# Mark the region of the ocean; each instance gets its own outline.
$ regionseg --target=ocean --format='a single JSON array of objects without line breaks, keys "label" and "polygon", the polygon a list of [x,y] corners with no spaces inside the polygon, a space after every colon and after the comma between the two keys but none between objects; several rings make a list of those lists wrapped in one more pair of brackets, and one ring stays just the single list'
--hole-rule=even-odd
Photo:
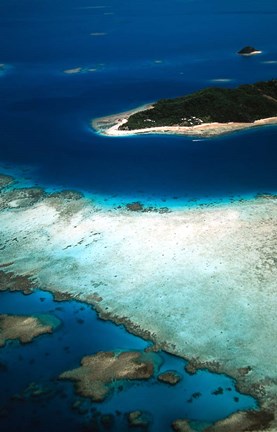
[{"label": "ocean", "polygon": [[[100,201],[117,195],[119,202],[123,199],[159,201],[173,199],[214,199],[276,191],[276,127],[266,127],[258,130],[235,133],[229,136],[199,141],[187,137],[149,136],[116,139],[98,136],[91,128],[90,123],[93,118],[123,111],[158,99],[186,94],[208,86],[231,87],[276,77],[277,52],[275,43],[277,30],[275,24],[277,8],[273,1],[259,2],[179,1],[99,1],[66,2],[8,1],[2,0],[0,6],[0,61],[10,67],[2,74],[0,83],[1,111],[1,162],[32,167],[34,180],[46,187],[63,186],[81,189],[96,195]],[[248,43],[261,50],[262,54],[248,58],[239,57],[236,52]],[[64,70],[81,67],[82,73],[65,74]]]},{"label": "ocean", "polygon": [[[204,202],[216,202],[250,197],[260,193],[277,193],[276,161],[276,127],[270,126],[210,139],[161,135],[112,138],[100,136],[91,128],[91,119],[128,110],[159,99],[180,96],[210,86],[235,87],[239,85],[276,78],[277,54],[276,2],[272,0],[235,0],[231,2],[195,0],[58,0],[0,0],[0,63],[6,66],[0,70],[0,171],[20,176],[21,183],[41,185],[48,190],[67,188],[80,190],[103,205],[114,207],[127,202],[140,201],[149,205],[166,206],[170,208]],[[73,400],[73,387],[68,383],[58,384],[59,390],[52,402],[50,397],[37,403],[28,400],[21,408],[9,398],[15,393],[24,390],[30,360],[40,353],[55,351],[54,336],[43,336],[27,348],[11,344],[0,350],[0,362],[8,365],[7,371],[1,371],[0,403],[18,410],[25,419],[19,430],[18,419],[2,418],[4,430],[29,431],[31,419],[35,431],[51,430],[62,430],[66,423],[68,431],[83,428],[83,417],[71,411],[69,401]],[[194,402],[195,410],[184,405],[184,415],[193,421],[212,422],[236,410],[256,406],[254,400],[240,395],[241,406],[226,394],[217,398],[205,396]],[[5,293],[0,296],[0,313],[38,313],[43,304],[36,296],[35,308],[30,297]],[[107,330],[100,329],[110,342],[105,349],[142,349],[146,342],[127,334],[123,327],[117,335],[112,324]],[[143,400],[143,409],[157,398],[160,405],[150,408],[157,418],[169,396],[167,387],[161,397],[152,384],[129,390],[131,399]],[[49,384],[61,368],[57,361],[50,364],[52,373],[44,375],[48,363],[37,361],[31,372],[35,375],[28,381],[43,379]],[[105,348],[85,339],[82,350],[76,356],[60,355],[64,366],[76,367],[83,355]],[[128,394],[103,404],[103,412],[136,409],[128,400]],[[222,376],[214,383],[214,374],[200,375],[202,382],[195,385],[208,394],[220,382],[230,378]],[[243,59],[236,52],[246,45],[252,45],[263,53]],[[79,305],[65,304],[61,318],[65,323]],[[66,344],[76,346],[76,330],[71,329]],[[177,392],[176,398],[195,387],[191,381],[187,390],[182,387]],[[46,412],[61,418],[54,427]],[[180,368],[181,359],[173,359],[174,367]],[[113,430],[123,430],[119,419]],[[47,306],[56,307],[47,295]],[[153,430],[161,430],[161,425],[157,423]],[[179,404],[175,414],[182,415]],[[78,67],[78,73],[71,73]]]}]

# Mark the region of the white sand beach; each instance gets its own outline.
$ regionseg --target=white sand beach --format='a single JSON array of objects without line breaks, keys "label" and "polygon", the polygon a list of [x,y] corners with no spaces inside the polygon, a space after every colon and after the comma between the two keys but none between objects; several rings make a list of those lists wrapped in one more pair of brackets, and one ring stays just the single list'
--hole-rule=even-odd
[{"label": "white sand beach", "polygon": [[127,122],[129,117],[133,114],[154,107],[150,104],[131,111],[104,117],[92,120],[92,128],[102,135],[115,137],[122,136],[126,136],[144,134],[171,134],[202,137],[211,137],[251,128],[260,127],[266,125],[273,125],[277,124],[277,117],[273,117],[257,120],[252,123],[241,123],[237,122],[221,123],[216,122],[210,123],[204,123],[193,126],[172,126],[152,127],[130,130],[120,130],[119,128]]}]

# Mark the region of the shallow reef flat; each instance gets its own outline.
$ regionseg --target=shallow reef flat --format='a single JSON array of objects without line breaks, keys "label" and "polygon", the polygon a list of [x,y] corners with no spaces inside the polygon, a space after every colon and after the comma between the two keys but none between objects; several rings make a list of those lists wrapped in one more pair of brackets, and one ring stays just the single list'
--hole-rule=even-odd
[{"label": "shallow reef flat", "polygon": [[178,419],[172,423],[172,429],[176,432],[194,432],[194,430],[192,429],[187,421],[182,419]]},{"label": "shallow reef flat", "polygon": [[128,415],[128,422],[131,427],[140,428],[148,430],[148,427],[151,420],[151,416],[147,413],[137,410],[137,411],[130,412]]},{"label": "shallow reef flat", "polygon": [[165,383],[172,385],[174,385],[178,384],[181,379],[181,376],[177,373],[174,371],[168,371],[159,375],[158,378],[159,381]]},{"label": "shallow reef flat", "polygon": [[256,412],[238,412],[223,420],[218,422],[213,426],[208,427],[205,432],[236,432],[241,430],[242,424],[244,428],[243,431],[258,431],[271,430],[275,431],[277,427],[273,427],[269,429],[267,428],[268,424],[272,421],[272,413]]},{"label": "shallow reef flat", "polygon": [[60,379],[71,380],[76,382],[76,390],[81,396],[88,397],[95,401],[99,402],[105,399],[109,394],[112,389],[111,384],[115,385],[116,381],[129,380],[146,380],[152,377],[154,373],[154,366],[153,359],[159,355],[148,353],[143,353],[133,351],[129,352],[116,353],[112,352],[100,352],[95,355],[87,356],[82,359],[80,368],[64,372],[60,375]]},{"label": "shallow reef flat", "polygon": [[[13,286],[17,277],[23,278],[29,289],[40,288],[50,290],[59,298],[75,298],[94,305],[102,318],[125,324],[129,330],[151,340],[159,347],[189,360],[188,370],[192,373],[199,368],[206,368],[218,372],[224,372],[236,378],[240,390],[256,396],[262,407],[258,418],[256,411],[251,411],[245,419],[253,430],[276,431],[276,356],[276,278],[277,196],[261,195],[254,199],[237,202],[186,208],[170,212],[132,211],[126,206],[112,210],[103,209],[77,194],[62,191],[54,197],[44,192],[34,200],[31,192],[29,206],[26,200],[26,189],[22,190],[23,200],[21,205],[19,189],[15,191],[16,201],[10,189],[2,190],[0,219],[1,233],[1,271]],[[219,425],[214,431],[232,431],[231,427]],[[240,421],[237,432],[247,430]],[[0,280],[1,290],[10,288]]]},{"label": "shallow reef flat", "polygon": [[4,314],[0,316],[0,347],[3,347],[7,341],[12,340],[18,340],[22,343],[27,343],[31,342],[36,337],[44,334],[48,334],[53,332],[54,328],[59,325],[59,320],[56,318],[48,316],[28,316],[10,315]]},{"label": "shallow reef flat", "polygon": [[1,175],[0,173],[0,191],[3,187],[4,188],[12,183],[13,183],[13,177],[6,175]]}]

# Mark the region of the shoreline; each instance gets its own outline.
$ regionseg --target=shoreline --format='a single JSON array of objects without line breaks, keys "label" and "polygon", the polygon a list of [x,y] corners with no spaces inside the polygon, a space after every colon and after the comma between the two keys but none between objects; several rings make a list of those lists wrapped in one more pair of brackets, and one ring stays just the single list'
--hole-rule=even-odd
[{"label": "shoreline", "polygon": [[127,122],[130,116],[138,112],[153,108],[153,104],[148,104],[139,107],[133,110],[98,118],[91,121],[91,127],[99,134],[103,136],[114,137],[120,137],[136,135],[155,134],[163,134],[187,136],[209,138],[231,133],[237,131],[247,130],[251,128],[277,124],[277,116],[257,120],[251,123],[241,123],[237,122],[221,123],[216,122],[208,123],[203,123],[199,125],[191,126],[162,126],[150,128],[136,129],[128,131],[124,130],[119,130],[119,128]]},{"label": "shoreline", "polygon": [[249,53],[242,53],[238,52],[237,54],[241,56],[246,56],[246,57],[255,55],[260,54],[262,54],[262,51],[260,50],[257,50],[253,51]]}]

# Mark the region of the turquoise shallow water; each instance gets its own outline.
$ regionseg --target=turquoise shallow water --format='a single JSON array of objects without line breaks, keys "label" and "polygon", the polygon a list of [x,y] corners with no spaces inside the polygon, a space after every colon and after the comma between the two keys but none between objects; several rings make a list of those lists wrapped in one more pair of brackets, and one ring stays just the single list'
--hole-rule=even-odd
[{"label": "turquoise shallow water", "polygon": [[[99,351],[120,350],[142,350],[149,346],[148,342],[130,334],[122,327],[98,319],[96,313],[88,306],[74,301],[54,302],[51,295],[45,292],[38,291],[28,297],[20,293],[0,293],[0,313],[25,314],[35,314],[48,313],[53,314],[61,320],[61,326],[51,335],[41,336],[28,345],[21,345],[16,342],[10,342],[0,350],[1,378],[0,406],[7,415],[0,418],[1,430],[26,431],[35,427],[36,431],[53,430],[81,431],[87,425],[91,425],[96,408],[102,414],[121,412],[111,430],[122,431],[128,430],[125,413],[139,409],[150,412],[152,419],[150,431],[169,431],[171,422],[180,417],[193,421],[201,430],[201,425],[209,423],[226,416],[239,409],[252,409],[256,407],[255,399],[236,392],[233,380],[224,375],[213,374],[203,370],[199,371],[194,375],[189,375],[184,369],[186,361],[160,351],[161,363],[160,372],[175,370],[182,376],[181,382],[174,387],[160,383],[154,378],[146,382],[125,383],[123,391],[117,391],[102,403],[96,404],[74,396],[72,384],[58,381],[57,376],[62,372],[79,366],[82,357]],[[33,397],[25,390],[32,382],[48,390],[41,397]],[[72,410],[72,405],[77,400],[82,401],[82,413]],[[216,396],[212,393],[220,387],[223,393]],[[97,431],[107,430],[99,423]],[[16,399],[13,395],[22,395]],[[13,416],[17,411],[17,418]]]}]

